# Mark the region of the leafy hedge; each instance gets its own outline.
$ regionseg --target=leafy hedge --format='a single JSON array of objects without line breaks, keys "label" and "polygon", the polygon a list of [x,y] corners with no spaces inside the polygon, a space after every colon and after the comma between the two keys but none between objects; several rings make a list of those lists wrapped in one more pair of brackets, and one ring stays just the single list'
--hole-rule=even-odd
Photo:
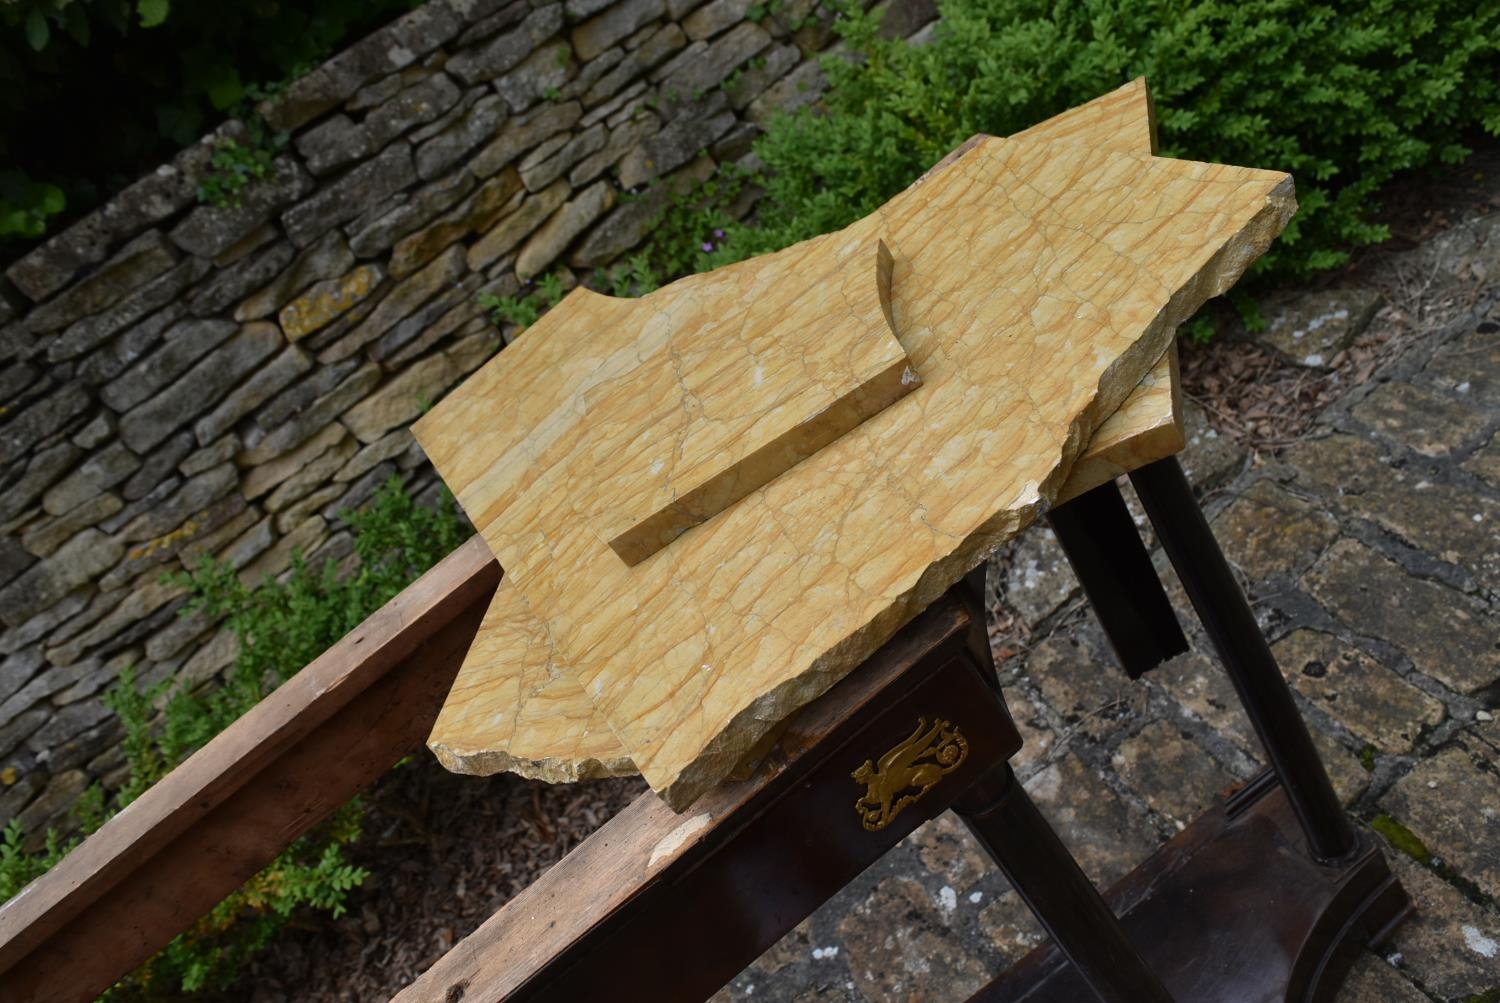
[{"label": "leafy hedge", "polygon": [[1009,134],[1145,74],[1152,88],[1163,155],[1281,169],[1295,175],[1301,211],[1258,267],[1259,274],[1301,278],[1345,261],[1350,248],[1385,240],[1388,231],[1374,221],[1377,189],[1399,171],[1464,157],[1466,138],[1500,134],[1500,2],[1485,0],[1364,0],[1313,4],[1291,0],[1088,0],[1063,4],[1038,0],[944,0],[934,38],[923,46],[878,37],[878,18],[849,3],[840,11],[840,31],[859,59],[824,58],[830,85],[819,111],[807,109],[775,121],[755,147],[765,167],[753,181],[766,189],[753,226],[729,220],[724,211],[736,188],[705,207],[698,196],[690,220],[666,231],[702,236],[722,228],[722,239],[657,250],[659,266],[714,267],[837,228],[868,213],[972,133]]}]

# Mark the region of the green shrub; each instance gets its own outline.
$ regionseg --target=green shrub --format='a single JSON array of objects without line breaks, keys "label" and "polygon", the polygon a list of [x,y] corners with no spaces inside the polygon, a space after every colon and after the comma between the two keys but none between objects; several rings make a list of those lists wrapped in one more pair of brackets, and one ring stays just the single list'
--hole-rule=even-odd
[{"label": "green shrub", "polygon": [[[105,811],[103,792],[96,785],[73,811],[82,832],[91,832],[306,665],[458,545],[467,529],[446,493],[436,510],[417,505],[394,476],[363,511],[344,514],[354,531],[355,566],[345,575],[330,561],[315,571],[297,556],[283,581],[267,580],[248,588],[230,566],[205,560],[191,574],[180,576],[194,596],[186,610],[223,618],[239,643],[236,658],[222,686],[205,694],[190,692],[169,678],[143,690],[128,668],[105,699],[121,722],[128,777]],[[341,915],[347,892],[362,883],[368,872],[349,863],[344,849],[359,838],[362,808],[357,798],[286,849],[274,861],[115,988],[124,997],[165,997],[228,985],[246,960],[262,948],[301,906]],[[42,851],[27,854],[20,824],[14,820],[0,835],[0,902],[58,862],[78,841],[65,842],[49,831]]]},{"label": "green shrub", "polygon": [[1093,0],[1064,4],[1027,0],[945,0],[934,39],[923,47],[877,37],[877,19],[848,4],[840,11],[839,30],[859,59],[824,58],[829,84],[822,113],[806,109],[774,121],[755,149],[765,163],[757,225],[729,224],[725,242],[695,265],[710,268],[840,227],[870,212],[972,133],[1009,134],[1145,74],[1153,92],[1163,155],[1287,170],[1296,177],[1301,212],[1257,267],[1258,274],[1300,278],[1345,261],[1350,248],[1386,239],[1387,229],[1374,222],[1377,189],[1399,171],[1463,158],[1466,136],[1500,133],[1500,4],[1492,0],[1375,0],[1324,4],[1276,0]]}]

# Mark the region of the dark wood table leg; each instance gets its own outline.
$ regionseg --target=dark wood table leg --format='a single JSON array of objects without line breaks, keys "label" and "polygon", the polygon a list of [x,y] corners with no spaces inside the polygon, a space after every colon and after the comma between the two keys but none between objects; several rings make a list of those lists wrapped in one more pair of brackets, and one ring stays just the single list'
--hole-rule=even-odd
[{"label": "dark wood table leg", "polygon": [[1103,1003],[1172,1003],[1173,998],[1127,938],[1113,912],[1026,793],[1008,762],[995,765],[956,800],[952,807],[993,858],[1063,954]]},{"label": "dark wood table leg", "polygon": [[1145,466],[1129,475],[1138,495],[1237,692],[1295,812],[1316,860],[1339,861],[1358,851],[1359,843],[1344,813],[1292,695],[1250,607],[1194,497],[1188,480],[1174,457]]}]

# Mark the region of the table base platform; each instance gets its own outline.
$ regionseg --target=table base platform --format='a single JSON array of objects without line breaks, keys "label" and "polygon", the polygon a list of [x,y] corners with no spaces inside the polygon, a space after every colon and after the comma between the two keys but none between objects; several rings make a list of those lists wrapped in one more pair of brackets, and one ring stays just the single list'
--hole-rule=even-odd
[{"label": "table base platform", "polygon": [[[1176,1003],[1329,1003],[1362,948],[1379,944],[1413,911],[1410,902],[1372,839],[1363,834],[1353,855],[1334,865],[1314,863],[1285,793],[1268,770],[1199,818],[1109,890],[1105,897],[1115,909],[1126,936],[1165,984]],[[1051,942],[1042,945],[973,996],[969,1003],[1073,1003],[1091,998],[1087,985]]]}]

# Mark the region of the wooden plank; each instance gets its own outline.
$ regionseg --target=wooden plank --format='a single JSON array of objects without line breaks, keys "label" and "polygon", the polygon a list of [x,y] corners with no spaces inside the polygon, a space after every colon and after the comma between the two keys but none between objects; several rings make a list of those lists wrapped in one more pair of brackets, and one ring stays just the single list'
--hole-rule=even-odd
[{"label": "wooden plank", "polygon": [[163,779],[0,909],[0,1000],[87,1000],[153,954],[303,833],[418,746],[436,715],[489,600],[500,571],[477,536],[447,558]]},{"label": "wooden plank", "polygon": [[[731,268],[686,278],[634,301],[604,296],[581,286],[412,428],[433,461],[451,470],[452,486],[483,524],[497,519],[506,498],[526,491],[542,470],[579,473],[558,486],[580,526],[591,527],[626,565],[635,564],[801,461],[921,384],[889,324],[891,255],[876,236],[830,254],[807,249],[784,259],[774,274],[755,268]],[[525,437],[485,440],[495,451],[470,448],[475,434],[498,424],[529,430]],[[789,307],[819,297],[834,297],[840,309],[812,315]]]},{"label": "wooden plank", "polygon": [[[545,452],[526,446],[535,415],[552,414],[572,390],[546,385],[482,428],[463,421],[469,440],[433,457],[564,653],[566,661],[653,787],[681,809],[719,780],[782,718],[830,685],[995,545],[1016,532],[1055,499],[1080,448],[1164,352],[1175,328],[1207,298],[1226,289],[1280,230],[1292,210],[1290,178],[1274,172],[1132,156],[1094,147],[989,139],[859,224],[794,249],[800,262],[811,244],[833,257],[882,238],[893,250],[892,317],[924,386],[634,568],[624,567],[579,512],[599,442],[590,426],[576,426],[579,438]],[[475,473],[506,454],[532,457],[531,479],[511,495],[497,497]],[[780,273],[777,254],[734,267]],[[444,405],[469,397],[462,387]]]},{"label": "wooden plank", "polygon": [[[651,793],[642,795],[516,896],[394,998],[399,1003],[444,1003],[457,999],[495,1003],[516,990],[641,894],[653,881],[720,838],[721,829],[744,825],[755,812],[753,805],[810,749],[924,657],[946,659],[964,647],[973,624],[960,602],[945,600],[936,603],[834,690],[793,717],[775,750],[750,779],[721,785],[704,798],[687,818],[676,814]],[[852,795],[847,802],[849,822],[855,823]],[[649,986],[633,988],[649,996]]]}]

